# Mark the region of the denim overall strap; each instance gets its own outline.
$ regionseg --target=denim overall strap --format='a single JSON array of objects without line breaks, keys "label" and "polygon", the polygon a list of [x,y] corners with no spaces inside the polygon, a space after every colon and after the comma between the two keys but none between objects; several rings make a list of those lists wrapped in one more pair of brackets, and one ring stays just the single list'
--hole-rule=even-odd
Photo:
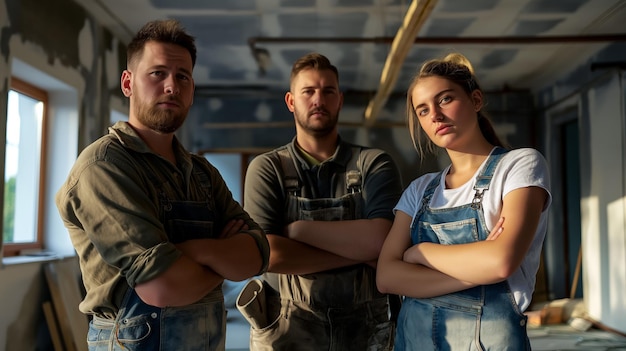
[{"label": "denim overall strap", "polygon": [[299,178],[297,170],[294,164],[294,160],[291,159],[288,149],[285,148],[278,151],[277,153],[280,159],[281,167],[283,171],[283,177],[285,194],[291,194],[295,196],[299,196],[302,183]]},{"label": "denim overall strap", "polygon": [[[419,299],[407,297],[403,303],[399,318],[396,339],[395,350],[443,350],[530,350],[526,329],[526,318],[519,309],[506,281],[491,285],[483,285],[457,292],[431,298]],[[432,209],[429,205],[435,190],[440,183],[441,174],[434,178],[427,187],[423,199],[428,199],[416,216],[411,228],[411,239],[413,244],[424,242],[432,242],[448,245],[470,243],[487,239],[489,231],[485,224],[482,206],[482,196],[488,189],[495,169],[505,150],[498,148],[490,156],[478,176],[474,199],[468,204],[451,208]]]},{"label": "denim overall strap", "polygon": [[[300,197],[300,191],[303,185],[294,162],[287,148],[277,151],[283,173],[283,177],[285,193]],[[361,192],[362,180],[361,168],[360,166],[362,162],[360,148],[356,146],[352,146],[352,156],[348,164],[345,179],[346,190],[350,193]]]},{"label": "denim overall strap", "polygon": [[484,192],[488,190],[489,188],[492,177],[498,163],[501,158],[507,151],[507,150],[501,147],[496,147],[493,151],[490,156],[490,160],[485,166],[481,173],[476,177],[476,182],[474,186],[475,193],[472,205],[482,207],[482,199],[484,195]]}]

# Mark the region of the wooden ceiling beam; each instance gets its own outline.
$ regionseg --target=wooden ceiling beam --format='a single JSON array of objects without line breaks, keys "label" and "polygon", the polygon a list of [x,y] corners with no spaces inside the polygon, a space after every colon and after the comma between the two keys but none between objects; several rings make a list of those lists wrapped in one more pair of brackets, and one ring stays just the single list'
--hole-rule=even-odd
[{"label": "wooden ceiling beam", "polygon": [[369,103],[364,112],[364,121],[366,126],[371,126],[382,109],[394,87],[396,83],[404,61],[420,29],[429,16],[438,0],[413,0],[407,11],[402,25],[399,29],[394,39],[389,53],[382,71],[379,87],[375,95]]}]

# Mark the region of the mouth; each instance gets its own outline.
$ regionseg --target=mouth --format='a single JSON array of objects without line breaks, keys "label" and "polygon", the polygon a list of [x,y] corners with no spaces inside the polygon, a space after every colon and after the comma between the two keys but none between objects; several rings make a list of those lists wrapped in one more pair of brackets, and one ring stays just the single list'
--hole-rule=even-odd
[{"label": "mouth", "polygon": [[311,111],[309,114],[310,117],[316,117],[327,116],[328,114],[328,112],[321,110],[313,110],[315,111]]},{"label": "mouth", "polygon": [[441,134],[445,134],[452,126],[448,124],[443,124],[445,125],[441,125],[436,128],[435,133],[437,135]]},{"label": "mouth", "polygon": [[166,100],[168,101],[162,101],[157,103],[158,106],[161,106],[167,108],[176,108],[180,107],[180,104],[176,101],[170,100]]}]

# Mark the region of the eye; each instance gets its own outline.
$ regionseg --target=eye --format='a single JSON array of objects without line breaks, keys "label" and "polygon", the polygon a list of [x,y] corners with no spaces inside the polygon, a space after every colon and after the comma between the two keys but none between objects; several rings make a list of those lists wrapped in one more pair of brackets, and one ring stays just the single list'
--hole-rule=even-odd
[{"label": "eye", "polygon": [[443,95],[439,101],[440,106],[441,105],[449,103],[451,100],[452,102],[452,97],[445,95],[444,97]]},{"label": "eye", "polygon": [[177,75],[178,79],[185,81],[189,81],[192,79],[187,75],[183,74],[179,74]]},{"label": "eye", "polygon": [[429,111],[429,109],[427,108],[420,108],[422,109],[417,109],[416,112],[417,116],[420,117],[427,116]]}]

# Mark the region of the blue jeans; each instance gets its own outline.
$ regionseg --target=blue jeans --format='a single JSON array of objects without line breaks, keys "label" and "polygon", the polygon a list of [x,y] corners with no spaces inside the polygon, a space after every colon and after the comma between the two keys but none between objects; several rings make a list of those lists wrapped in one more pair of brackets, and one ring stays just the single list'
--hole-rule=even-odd
[{"label": "blue jeans", "polygon": [[96,317],[90,322],[87,340],[90,351],[132,351],[147,350],[151,351],[162,350],[199,350],[216,351],[225,349],[225,325],[226,315],[221,290],[217,289],[195,304],[181,307],[159,308],[145,304],[140,299],[132,288],[126,295],[124,305],[120,310],[115,321]]}]

